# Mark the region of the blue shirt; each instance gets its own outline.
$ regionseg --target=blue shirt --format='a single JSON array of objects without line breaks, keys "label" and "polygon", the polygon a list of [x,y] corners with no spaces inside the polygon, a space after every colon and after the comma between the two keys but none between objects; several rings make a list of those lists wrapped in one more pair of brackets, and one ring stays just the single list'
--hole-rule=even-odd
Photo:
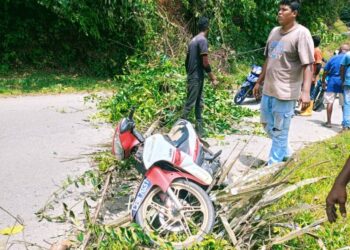
[{"label": "blue shirt", "polygon": [[328,80],[327,81],[327,92],[340,93],[342,92],[341,85],[342,84],[340,76],[340,71],[341,63],[345,55],[346,54],[342,53],[332,57],[327,63],[325,66],[324,70],[327,71]]},{"label": "blue shirt", "polygon": [[344,85],[350,86],[350,52],[347,52],[343,58],[342,62],[341,60],[341,65],[344,65],[345,67],[345,80]]}]

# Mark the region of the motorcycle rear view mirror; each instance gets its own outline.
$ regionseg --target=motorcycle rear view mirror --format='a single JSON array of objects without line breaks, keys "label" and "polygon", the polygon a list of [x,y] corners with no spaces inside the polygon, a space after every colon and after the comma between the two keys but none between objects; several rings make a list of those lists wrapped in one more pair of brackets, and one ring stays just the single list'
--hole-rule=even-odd
[{"label": "motorcycle rear view mirror", "polygon": [[130,121],[131,120],[133,119],[133,117],[134,113],[136,108],[133,106],[133,108],[132,106],[128,117]]}]

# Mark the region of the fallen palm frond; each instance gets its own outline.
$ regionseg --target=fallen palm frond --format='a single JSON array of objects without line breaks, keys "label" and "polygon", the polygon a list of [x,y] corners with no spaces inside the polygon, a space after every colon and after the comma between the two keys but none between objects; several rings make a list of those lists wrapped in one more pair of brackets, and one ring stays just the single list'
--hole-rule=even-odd
[{"label": "fallen palm frond", "polygon": [[295,238],[307,233],[308,233],[313,230],[315,230],[316,227],[323,223],[327,221],[327,219],[325,218],[323,218],[319,220],[310,225],[306,226],[302,228],[299,228],[291,232],[284,236],[273,239],[271,243],[270,244],[271,246],[276,244],[280,244]]},{"label": "fallen palm frond", "polygon": [[[320,208],[317,206],[306,205],[286,209],[277,213],[266,214],[262,217],[259,213],[264,208],[276,202],[282,198],[287,194],[305,186],[310,185],[326,178],[325,177],[310,178],[294,183],[288,179],[295,170],[294,168],[285,174],[283,171],[291,161],[288,162],[260,168],[256,170],[250,168],[237,178],[233,179],[231,183],[221,190],[215,190],[210,193],[211,198],[219,209],[218,215],[223,227],[217,227],[218,232],[224,233],[225,231],[233,246],[237,249],[249,249],[257,245],[264,246],[269,249],[276,244],[280,244],[305,234],[313,236],[317,241],[321,249],[324,249],[324,243],[315,235],[311,233],[317,226],[325,221],[325,218],[314,223],[304,227],[295,226],[287,228],[292,231],[283,236],[278,236],[274,238],[270,228],[281,226],[284,222],[293,221],[293,214]],[[235,163],[239,156],[234,156],[225,165],[231,168]],[[268,232],[269,237],[259,237],[260,232]],[[225,171],[220,180],[226,179],[230,171]],[[317,165],[323,164],[329,161],[321,161]]]}]

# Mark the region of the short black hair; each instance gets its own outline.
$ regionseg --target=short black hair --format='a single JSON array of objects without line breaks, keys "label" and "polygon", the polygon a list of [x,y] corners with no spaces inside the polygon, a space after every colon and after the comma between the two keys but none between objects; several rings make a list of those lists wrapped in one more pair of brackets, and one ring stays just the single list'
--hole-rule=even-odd
[{"label": "short black hair", "polygon": [[318,47],[320,44],[321,40],[320,36],[316,35],[313,35],[312,38],[314,43],[314,47]]},{"label": "short black hair", "polygon": [[299,12],[300,6],[300,2],[297,0],[281,0],[279,4],[280,5],[286,5],[290,6],[290,7],[292,11],[296,11]]},{"label": "short black hair", "polygon": [[198,22],[198,28],[199,32],[205,31],[208,30],[209,26],[209,20],[208,18],[203,16],[203,17],[200,18]]}]

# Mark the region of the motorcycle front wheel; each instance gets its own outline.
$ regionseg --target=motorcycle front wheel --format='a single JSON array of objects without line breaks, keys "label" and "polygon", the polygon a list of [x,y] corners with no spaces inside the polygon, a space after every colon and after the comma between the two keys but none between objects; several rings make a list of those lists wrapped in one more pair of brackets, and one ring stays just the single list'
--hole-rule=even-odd
[{"label": "motorcycle front wheel", "polygon": [[322,111],[322,110],[324,107],[324,90],[320,90],[320,91],[317,95],[314,101],[313,111]]},{"label": "motorcycle front wheel", "polygon": [[146,234],[151,235],[156,235],[154,242],[159,245],[169,242],[176,249],[182,249],[190,246],[197,242],[201,241],[206,234],[210,233],[214,225],[215,219],[215,211],[212,203],[205,191],[195,183],[185,180],[176,180],[171,185],[172,190],[184,208],[178,210],[171,198],[158,187],[154,187],[147,196],[136,214],[136,222],[142,227]]},{"label": "motorcycle front wheel", "polygon": [[245,87],[244,88],[242,87],[237,93],[234,98],[234,103],[238,105],[242,104],[247,95],[247,91],[249,90]]}]

